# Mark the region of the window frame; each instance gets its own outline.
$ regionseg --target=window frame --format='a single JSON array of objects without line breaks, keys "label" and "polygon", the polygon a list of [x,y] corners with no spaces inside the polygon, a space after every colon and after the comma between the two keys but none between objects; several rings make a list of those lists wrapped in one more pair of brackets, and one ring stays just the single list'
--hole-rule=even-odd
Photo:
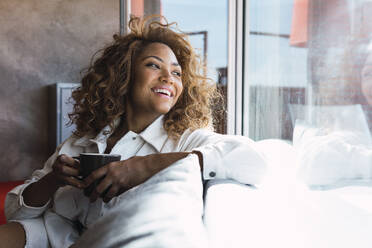
[{"label": "window frame", "polygon": [[246,15],[248,13],[249,0],[229,0],[228,11],[228,61],[227,100],[227,134],[231,134],[249,136],[249,88],[244,83],[247,77],[244,72],[248,65],[247,62],[247,49],[245,49],[245,34],[248,26],[248,23],[244,20],[249,20]]},{"label": "window frame", "polygon": [[120,22],[119,27],[120,35],[124,35],[128,33],[128,26],[130,18],[131,2],[131,0],[119,0],[120,5]]}]

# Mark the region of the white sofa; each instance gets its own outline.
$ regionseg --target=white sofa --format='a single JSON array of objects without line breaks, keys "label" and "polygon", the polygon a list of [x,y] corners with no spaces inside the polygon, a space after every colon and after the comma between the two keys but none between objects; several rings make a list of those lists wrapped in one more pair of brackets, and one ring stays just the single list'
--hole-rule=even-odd
[{"label": "white sofa", "polygon": [[204,195],[205,208],[204,215],[204,222],[213,248],[239,248],[243,247],[256,248],[270,248],[274,247],[297,248],[372,248],[372,184],[365,183],[361,184],[356,183],[335,187],[308,187],[303,181],[299,180],[298,173],[299,160],[298,153],[289,143],[278,140],[266,140],[258,142],[262,147],[270,163],[270,172],[262,184],[257,186],[245,185],[229,180],[214,180],[206,183]]},{"label": "white sofa", "polygon": [[205,211],[204,220],[213,248],[241,248],[245,247],[256,248],[269,248],[273,247],[298,248],[372,248],[372,187],[351,186],[323,191],[300,188],[289,190],[285,192],[276,192],[272,190],[261,189],[228,180],[216,180],[207,183],[205,197]]}]

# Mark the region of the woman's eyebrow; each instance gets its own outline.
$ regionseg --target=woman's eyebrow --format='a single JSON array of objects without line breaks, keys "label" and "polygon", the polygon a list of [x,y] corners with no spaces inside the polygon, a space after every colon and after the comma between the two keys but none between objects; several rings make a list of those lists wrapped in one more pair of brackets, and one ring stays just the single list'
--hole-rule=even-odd
[{"label": "woman's eyebrow", "polygon": [[[163,59],[160,58],[160,57],[153,55],[149,55],[151,56],[147,56],[142,59],[144,60],[148,58],[153,58],[163,63],[164,63]],[[179,63],[175,62],[173,62],[172,65],[175,66],[180,66]]]}]

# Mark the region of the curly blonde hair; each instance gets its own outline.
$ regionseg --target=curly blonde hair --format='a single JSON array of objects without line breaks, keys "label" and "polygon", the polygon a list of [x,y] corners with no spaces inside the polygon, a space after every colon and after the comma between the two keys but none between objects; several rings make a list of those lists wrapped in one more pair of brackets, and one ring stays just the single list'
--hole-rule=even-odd
[{"label": "curly blonde hair", "polygon": [[[76,124],[76,130],[74,134],[80,137],[87,135],[96,136],[107,124],[113,129],[113,121],[121,117],[125,117],[125,100],[133,83],[133,68],[135,59],[147,45],[156,42],[162,43],[170,47],[176,56],[182,70],[183,91],[176,104],[165,116],[163,125],[169,136],[177,140],[187,128],[193,130],[209,126],[213,123],[212,112],[212,107],[215,102],[221,102],[221,96],[216,89],[216,84],[204,76],[205,69],[201,62],[200,58],[194,51],[185,34],[176,31],[173,27],[174,23],[168,24],[164,17],[153,16],[146,18],[132,17],[129,23],[130,33],[122,36],[115,34],[112,44],[99,51],[93,56],[92,61],[81,81],[81,86],[71,93],[75,103],[73,111],[69,116],[72,123]],[[94,59],[97,53],[102,53],[98,58]],[[153,19],[160,18],[163,22]]]}]

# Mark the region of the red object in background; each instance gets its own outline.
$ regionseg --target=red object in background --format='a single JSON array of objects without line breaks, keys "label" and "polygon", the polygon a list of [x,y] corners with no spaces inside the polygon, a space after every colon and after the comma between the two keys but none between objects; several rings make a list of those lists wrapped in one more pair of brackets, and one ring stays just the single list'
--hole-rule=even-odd
[{"label": "red object in background", "polygon": [[131,14],[138,17],[143,16],[144,12],[144,0],[131,0],[131,11],[130,15]]},{"label": "red object in background", "polygon": [[24,182],[22,181],[12,181],[8,182],[0,182],[0,225],[3,224],[7,223],[6,222],[4,211],[5,199],[7,193],[12,189],[18,185],[22,184]]},{"label": "red object in background", "polygon": [[153,0],[149,1],[141,0],[131,0],[130,5],[130,13],[128,14],[133,15],[139,17],[141,17],[145,15],[159,14],[162,15],[162,1],[160,0]]},{"label": "red object in background", "polygon": [[301,47],[305,47],[307,46],[308,36],[308,16],[309,0],[295,0],[293,10],[292,24],[290,38],[290,45],[292,46]]}]

